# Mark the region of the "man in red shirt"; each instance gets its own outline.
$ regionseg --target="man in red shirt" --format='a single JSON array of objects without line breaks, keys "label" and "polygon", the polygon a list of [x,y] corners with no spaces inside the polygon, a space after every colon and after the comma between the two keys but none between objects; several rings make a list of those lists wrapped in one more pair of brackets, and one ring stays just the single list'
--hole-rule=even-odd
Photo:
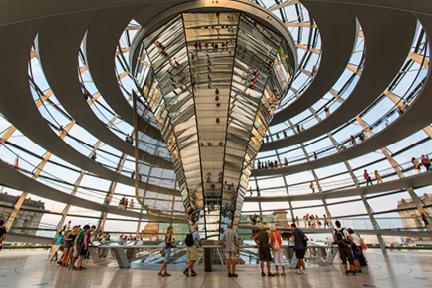
[{"label": "man in red shirt", "polygon": [[373,185],[372,180],[368,173],[366,169],[365,168],[364,173],[363,175],[366,182],[366,185],[370,185],[368,184],[372,185],[372,183]]}]

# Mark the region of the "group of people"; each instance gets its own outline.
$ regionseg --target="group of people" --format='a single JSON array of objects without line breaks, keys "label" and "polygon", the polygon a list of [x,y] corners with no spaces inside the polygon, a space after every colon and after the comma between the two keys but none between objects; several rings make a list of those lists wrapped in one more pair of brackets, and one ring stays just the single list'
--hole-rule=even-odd
[{"label": "group of people", "polygon": [[[95,234],[96,226],[84,225],[82,228],[79,224],[72,227],[70,220],[63,228],[62,230],[58,232],[55,238],[55,242],[51,249],[49,256],[49,260],[53,262],[57,261],[58,264],[63,267],[67,267],[76,271],[84,270],[83,261],[89,257],[89,247]],[[64,250],[59,260],[58,258],[58,252]]]},{"label": "group of people", "polygon": [[411,162],[413,164],[413,168],[419,173],[421,172],[421,167],[423,166],[425,169],[425,171],[429,171],[431,166],[431,161],[428,156],[429,155],[421,155],[420,161],[414,157],[412,157]]},{"label": "group of people", "polygon": [[[363,176],[366,182],[366,185],[373,185],[373,181],[367,170],[368,169],[364,169]],[[381,184],[383,182],[380,173],[376,170],[374,171],[374,175],[376,183],[377,184]]]},{"label": "group of people", "polygon": [[135,206],[134,198],[129,201],[126,197],[127,196],[123,196],[120,200],[119,203],[119,207],[120,207],[126,210],[129,209],[133,210]]},{"label": "group of people", "polygon": [[[329,217],[328,217],[324,214],[321,219],[318,215],[307,214],[303,216],[303,221],[305,229],[306,228],[322,228],[330,227]],[[300,226],[300,222],[298,216],[295,217],[295,221],[296,226]]]},{"label": "group of people", "polygon": [[[192,228],[192,232],[188,234],[185,239],[186,249],[186,255],[187,259],[185,268],[182,273],[187,277],[195,277],[197,274],[194,269],[195,264],[198,259],[198,248],[200,237],[198,230],[198,225],[194,224]],[[159,277],[168,277],[172,275],[168,273],[168,263],[171,256],[172,250],[174,247],[174,231],[172,226],[169,226],[166,231],[164,238],[164,242],[163,247],[160,252],[164,259],[160,267],[158,274]]]},{"label": "group of people", "polygon": [[119,241],[122,242],[129,241],[133,241],[137,240],[137,236],[131,235],[133,234],[125,235],[123,232],[119,237]]}]

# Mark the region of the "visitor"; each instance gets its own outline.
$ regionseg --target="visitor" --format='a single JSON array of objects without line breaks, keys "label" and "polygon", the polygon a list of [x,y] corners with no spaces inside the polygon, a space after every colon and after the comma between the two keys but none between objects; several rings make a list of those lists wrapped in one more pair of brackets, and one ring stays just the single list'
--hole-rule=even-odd
[{"label": "visitor", "polygon": [[315,191],[314,184],[312,180],[310,183],[309,189],[310,188],[312,193],[316,192]]},{"label": "visitor", "polygon": [[64,238],[63,233],[62,231],[58,231],[58,233],[56,237],[55,236],[55,241],[53,245],[51,246],[51,250],[49,256],[49,261],[53,262],[57,262],[58,260],[58,250],[59,252],[63,243]]},{"label": "visitor", "polygon": [[86,256],[87,258],[89,246],[91,242],[91,236],[93,232],[96,228],[97,227],[93,225],[91,228],[88,224],[83,227],[82,238],[80,242],[78,242],[79,248],[79,255],[77,260],[75,261],[73,269],[78,271],[86,269],[83,266],[83,261]]},{"label": "visitor", "polygon": [[236,271],[236,255],[238,251],[240,243],[240,240],[238,235],[236,231],[233,230],[233,224],[229,224],[223,235],[223,239],[222,240],[225,252],[226,264],[226,268],[228,272],[228,277],[237,277],[239,276],[235,273]]},{"label": "visitor", "polygon": [[297,226],[300,226],[300,224],[298,216],[296,216],[295,219],[295,221],[294,221]]},{"label": "visitor", "polygon": [[428,156],[422,155],[421,158],[421,164],[425,167],[426,171],[426,172],[430,169],[431,163],[431,162]]},{"label": "visitor", "polygon": [[158,276],[162,277],[166,277],[171,276],[167,271],[167,266],[171,255],[171,251],[173,247],[173,227],[169,226],[166,231],[164,238],[164,246],[163,251],[164,255],[164,260],[158,273]]},{"label": "visitor", "polygon": [[370,185],[374,184],[372,182],[372,180],[366,169],[365,168],[363,175],[364,178],[366,182],[367,187],[369,185]]},{"label": "visitor", "polygon": [[421,166],[418,160],[414,157],[412,157],[411,162],[413,164],[413,168],[416,169],[418,174],[421,172]]},{"label": "visitor", "polygon": [[383,183],[382,178],[378,171],[376,170],[375,169],[374,174],[376,182],[376,184],[380,184]]},{"label": "visitor", "polygon": [[70,231],[71,229],[71,220],[69,220],[66,225],[65,225],[63,230],[66,232],[66,231]]},{"label": "visitor", "polygon": [[198,230],[198,225],[194,223],[193,227],[193,231],[186,236],[185,243],[187,247],[187,264],[186,269],[182,272],[185,276],[189,277],[189,269],[191,272],[190,276],[194,277],[198,274],[194,271],[194,265],[198,258],[198,245],[200,240],[200,236]]},{"label": "visitor", "polygon": [[326,214],[323,214],[324,226],[324,228],[328,227],[329,229],[330,227],[329,219]]},{"label": "visitor", "polygon": [[5,240],[6,239],[6,235],[7,231],[6,232],[5,224],[4,220],[0,220],[0,251],[1,251],[3,243]]},{"label": "visitor", "polygon": [[297,228],[295,224],[291,224],[291,228],[292,228],[291,232],[294,242],[294,247],[295,255],[297,259],[297,263],[296,268],[297,269],[296,273],[306,275],[305,271],[305,267],[304,258],[307,247],[307,241],[308,239],[304,233],[298,228]]},{"label": "visitor", "polygon": [[62,266],[64,267],[68,267],[70,258],[72,257],[74,242],[77,236],[77,234],[79,230],[79,226],[74,226],[71,231],[68,231],[65,236],[64,241],[64,250],[62,256],[58,262],[57,263]]},{"label": "visitor", "polygon": [[346,229],[342,227],[341,228],[341,223],[337,220],[335,223],[336,227],[333,232],[333,235],[334,243],[338,245],[339,252],[341,261],[344,266],[345,270],[345,274],[351,274],[355,275],[354,259],[353,258],[352,250],[349,243],[350,243],[349,239],[350,237]]},{"label": "visitor", "polygon": [[351,228],[348,228],[347,230],[350,236],[350,242],[354,260],[355,270],[356,273],[360,273],[362,272],[360,263],[361,251],[361,239],[359,235],[354,232]]},{"label": "visitor", "polygon": [[283,258],[283,254],[282,241],[281,234],[277,229],[275,225],[273,225],[271,229],[270,238],[270,246],[272,250],[274,261],[276,271],[275,276],[279,276],[279,266],[281,266],[281,273],[280,275],[284,276],[286,275],[284,259]]},{"label": "visitor", "polygon": [[134,208],[134,199],[131,199],[130,203],[129,204],[130,211],[131,210],[135,209]]},{"label": "visitor", "polygon": [[260,231],[255,234],[252,238],[252,240],[254,240],[258,246],[260,263],[261,269],[261,276],[266,276],[265,272],[264,271],[264,262],[266,262],[267,266],[267,276],[269,276],[270,277],[274,275],[271,273],[271,263],[272,259],[269,244],[269,240],[268,233],[266,229],[265,225],[261,224],[260,227]]},{"label": "visitor", "polygon": [[324,108],[324,110],[326,117],[329,117],[330,115],[329,109],[326,105]]},{"label": "visitor", "polygon": [[350,139],[352,145],[356,145],[356,140],[354,136],[352,135],[351,134]]}]

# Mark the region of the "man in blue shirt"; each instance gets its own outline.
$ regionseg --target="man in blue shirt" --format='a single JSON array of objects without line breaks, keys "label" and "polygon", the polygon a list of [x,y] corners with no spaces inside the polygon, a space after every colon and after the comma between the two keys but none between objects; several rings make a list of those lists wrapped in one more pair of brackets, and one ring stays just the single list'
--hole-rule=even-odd
[{"label": "man in blue shirt", "polygon": [[303,232],[299,229],[298,229],[294,223],[292,225],[291,223],[292,232],[291,232],[294,242],[294,249],[297,260],[298,258],[297,267],[297,274],[302,274],[306,275],[305,270],[305,266],[304,259],[307,243],[307,238]]}]

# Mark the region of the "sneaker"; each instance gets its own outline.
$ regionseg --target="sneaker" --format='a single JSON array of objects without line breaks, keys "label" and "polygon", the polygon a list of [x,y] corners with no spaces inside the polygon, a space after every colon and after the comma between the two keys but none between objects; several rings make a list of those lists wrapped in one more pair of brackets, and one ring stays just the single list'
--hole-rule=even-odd
[{"label": "sneaker", "polygon": [[198,274],[193,270],[191,270],[191,276],[194,277]]},{"label": "sneaker", "polygon": [[266,275],[263,271],[261,274],[262,277],[266,276]]},{"label": "sneaker", "polygon": [[188,269],[185,269],[183,272],[183,274],[187,277],[189,277]]},{"label": "sneaker", "polygon": [[238,277],[238,274],[234,273],[233,274],[232,272],[231,277]]}]

